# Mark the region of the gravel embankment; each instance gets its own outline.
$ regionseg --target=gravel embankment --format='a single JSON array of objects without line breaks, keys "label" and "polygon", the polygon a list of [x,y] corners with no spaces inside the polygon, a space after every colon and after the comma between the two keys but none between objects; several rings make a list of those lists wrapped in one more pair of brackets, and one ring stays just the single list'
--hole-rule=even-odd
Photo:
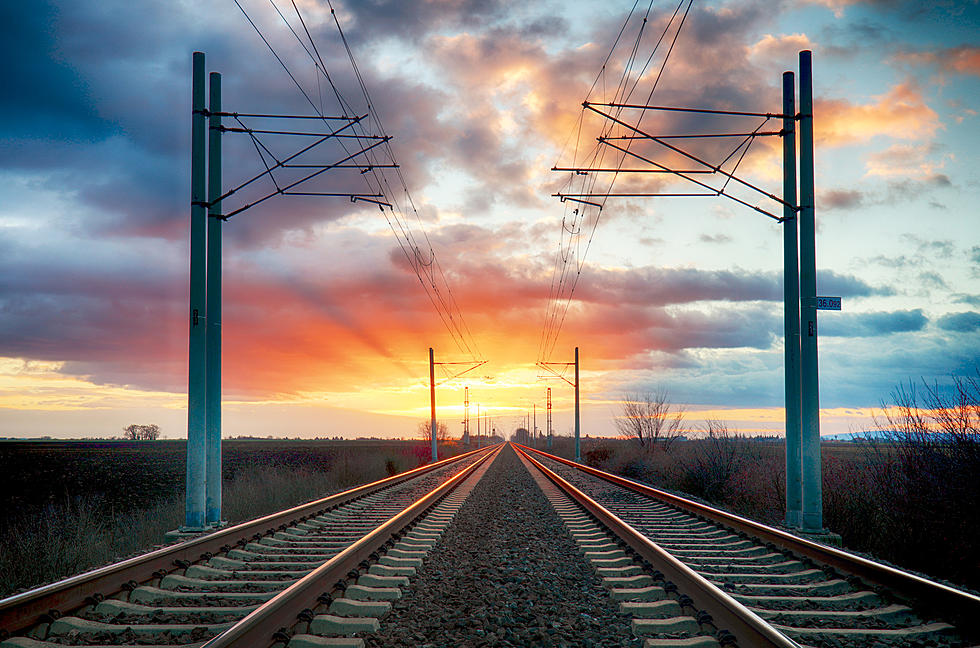
[{"label": "gravel embankment", "polygon": [[383,619],[380,632],[364,637],[368,647],[405,646],[479,648],[486,646],[622,647],[642,645],[631,633],[630,618],[620,614],[590,566],[580,554],[551,507],[512,449],[506,448],[474,490],[389,615]]}]

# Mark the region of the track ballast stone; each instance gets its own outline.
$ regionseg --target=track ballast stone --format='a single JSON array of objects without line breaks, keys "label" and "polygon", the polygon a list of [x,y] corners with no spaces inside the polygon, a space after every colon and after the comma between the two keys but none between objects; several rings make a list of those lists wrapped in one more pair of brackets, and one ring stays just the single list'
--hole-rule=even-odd
[{"label": "track ballast stone", "polygon": [[642,645],[631,633],[631,618],[620,614],[589,563],[583,558],[551,506],[511,448],[507,446],[475,488],[436,547],[430,553],[405,593],[382,623],[381,631],[364,637],[369,647],[411,646],[481,648],[485,646],[628,647]]}]

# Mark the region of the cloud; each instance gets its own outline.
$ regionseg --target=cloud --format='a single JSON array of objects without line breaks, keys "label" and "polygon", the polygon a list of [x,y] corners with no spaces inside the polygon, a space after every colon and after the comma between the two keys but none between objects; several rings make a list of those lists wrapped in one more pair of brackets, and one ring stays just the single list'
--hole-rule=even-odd
[{"label": "cloud", "polygon": [[980,76],[980,47],[971,45],[962,45],[960,46],[935,50],[927,50],[900,52],[893,56],[896,62],[914,65],[924,65],[937,67],[943,71],[975,76]]},{"label": "cloud", "polygon": [[980,330],[980,313],[972,312],[961,312],[957,313],[949,313],[939,318],[936,323],[939,328],[944,330],[965,333]]},{"label": "cloud", "polygon": [[710,235],[712,234],[700,234],[699,240],[706,243],[717,244],[723,244],[732,242],[732,237],[728,235],[724,234]]},{"label": "cloud", "polygon": [[915,178],[932,185],[941,187],[950,186],[951,182],[947,176],[938,171],[944,167],[945,160],[929,159],[935,156],[938,148],[934,143],[923,144],[895,144],[884,150],[871,153],[867,158],[867,175],[871,176],[894,177],[898,176]]},{"label": "cloud", "polygon": [[820,335],[836,337],[869,337],[886,336],[891,334],[920,331],[924,329],[928,322],[927,318],[920,309],[885,312],[853,313],[830,313],[820,318],[819,331]]},{"label": "cloud", "polygon": [[[782,301],[782,273],[766,273],[735,270],[701,270],[695,269],[646,267],[627,270],[589,269],[588,282],[582,282],[575,296],[578,300],[616,304],[639,304],[663,306],[715,300],[736,302],[747,301]],[[859,297],[890,293],[889,289],[873,287],[856,277],[821,269],[816,280],[819,290],[850,297]]]},{"label": "cloud", "polygon": [[761,39],[749,47],[749,56],[761,58],[777,61],[791,61],[803,50],[814,50],[814,45],[806,34],[800,33],[777,36],[768,33]]},{"label": "cloud", "polygon": [[975,294],[957,293],[953,295],[953,301],[956,303],[964,303],[976,308],[980,308],[980,295]]},{"label": "cloud", "polygon": [[931,139],[942,126],[937,113],[928,106],[920,88],[910,79],[893,87],[886,93],[875,98],[877,102],[866,104],[855,104],[841,99],[823,99],[814,101],[814,136],[816,141],[827,146],[845,146],[866,142],[877,136],[883,136],[912,140]]},{"label": "cloud", "polygon": [[856,190],[851,190],[840,189],[836,190],[828,190],[821,193],[820,200],[821,206],[829,210],[842,209],[852,209],[861,206],[864,202],[865,198],[863,192]]}]

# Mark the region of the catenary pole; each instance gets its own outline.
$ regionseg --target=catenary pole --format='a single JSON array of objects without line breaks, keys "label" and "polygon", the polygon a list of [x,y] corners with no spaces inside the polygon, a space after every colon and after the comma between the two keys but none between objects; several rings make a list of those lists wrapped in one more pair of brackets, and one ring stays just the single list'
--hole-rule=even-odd
[{"label": "catenary pole", "polygon": [[822,511],[821,455],[820,439],[816,289],[814,158],[813,142],[812,55],[809,50],[800,51],[800,218],[800,275],[801,309],[802,423],[802,458],[803,530],[820,532],[823,528]]},{"label": "catenary pole", "polygon": [[431,433],[431,459],[433,463],[438,460],[437,437],[436,407],[434,373],[434,357],[433,350],[430,346],[429,351],[430,394]]},{"label": "catenary pole", "polygon": [[201,52],[194,52],[192,66],[192,111],[190,244],[188,376],[188,413],[185,510],[185,530],[201,530],[206,526],[206,337],[205,325],[206,301],[206,138],[207,121],[205,114],[205,55]]},{"label": "catenary pole", "polygon": [[536,415],[536,403],[534,403],[533,406],[532,434],[532,444],[534,448],[537,448],[537,438]]},{"label": "catenary pole", "polygon": [[547,389],[547,441],[546,446],[549,450],[552,446],[552,410],[551,389],[549,386]]},{"label": "catenary pole", "polygon": [[222,192],[221,118],[217,113],[221,113],[221,75],[212,71],[209,77],[210,84],[209,91],[208,196],[206,286],[206,472],[206,525],[220,525],[222,506],[221,408],[222,350],[221,315],[222,311],[222,258],[221,205],[218,199]]},{"label": "catenary pole", "polygon": [[469,424],[469,405],[468,386],[464,388],[464,428],[463,441],[464,445],[470,445]]},{"label": "catenary pole", "polygon": [[575,443],[575,461],[581,463],[580,436],[580,407],[579,368],[579,348],[575,346],[574,363],[574,382],[575,406],[574,421]]},{"label": "catenary pole", "polygon": [[784,72],[783,77],[783,175],[783,217],[784,271],[784,364],[785,400],[786,526],[799,527],[802,521],[801,437],[800,322],[798,236],[798,217],[792,206],[797,204],[795,105],[795,80],[793,72]]}]

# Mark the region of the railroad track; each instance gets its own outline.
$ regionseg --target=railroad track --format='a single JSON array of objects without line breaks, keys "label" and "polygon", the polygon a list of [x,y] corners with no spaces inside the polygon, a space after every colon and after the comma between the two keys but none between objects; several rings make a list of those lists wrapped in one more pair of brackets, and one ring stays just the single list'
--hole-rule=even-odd
[{"label": "railroad track", "polygon": [[[537,524],[536,541],[555,544],[558,533],[570,536],[549,566],[507,550],[476,569],[489,580],[475,588],[486,594],[507,588],[514,596],[490,598],[506,609],[488,611],[497,620],[512,618],[515,602],[541,600],[540,593],[513,587],[529,577],[529,564],[561,573],[577,560],[582,586],[564,581],[579,592],[596,592],[592,614],[604,615],[608,625],[581,643],[651,648],[967,646],[980,620],[979,598],[606,473],[518,446],[518,454],[496,462],[500,447],[478,451],[227,529],[0,601],[1,648],[42,648],[60,645],[117,646],[254,646],[276,648],[354,648],[395,645],[497,645],[483,640],[493,628],[483,623],[479,631],[462,630],[471,619],[429,624],[426,633],[411,619],[421,613],[444,619],[448,600],[470,601],[474,581],[461,582],[451,548],[442,552],[429,571],[424,563],[493,462],[495,472],[456,530],[469,528],[474,560],[483,560],[481,527],[498,526],[497,546],[520,547],[529,537],[526,529]],[[521,633],[503,629],[507,645],[580,645],[568,637],[568,628],[592,617],[567,607],[568,595],[558,594],[558,618],[544,619],[536,612],[538,628]],[[545,496],[533,518],[513,516],[498,504],[488,516],[486,502],[500,502],[500,483],[511,484],[522,463],[530,474],[512,498],[540,489]],[[561,628],[560,643],[549,640],[548,629]]]},{"label": "railroad track", "polygon": [[352,624],[368,625],[369,614],[391,604],[384,601],[420,561],[418,552],[433,543],[458,504],[449,495],[471,480],[500,448],[478,450],[162,549],[24,593],[0,600],[0,648],[40,648],[59,645],[128,646],[272,645],[283,629],[294,632],[297,622],[328,635],[351,634]]},{"label": "railroad track", "polygon": [[[851,646],[974,646],[980,633],[980,597],[734,515],[585,466],[522,446],[522,455],[579,507],[587,511],[591,520],[580,519],[582,524],[601,523],[608,528],[599,533],[609,553],[623,546],[658,571],[657,579],[679,589],[691,604],[690,613],[709,614],[722,632],[710,625],[690,623],[678,632],[689,635],[693,645],[713,645],[710,638],[735,639],[740,646],[764,645],[832,647]],[[637,607],[641,614],[669,618],[678,612],[675,605]],[[642,632],[650,623],[637,618],[633,628]]]}]

